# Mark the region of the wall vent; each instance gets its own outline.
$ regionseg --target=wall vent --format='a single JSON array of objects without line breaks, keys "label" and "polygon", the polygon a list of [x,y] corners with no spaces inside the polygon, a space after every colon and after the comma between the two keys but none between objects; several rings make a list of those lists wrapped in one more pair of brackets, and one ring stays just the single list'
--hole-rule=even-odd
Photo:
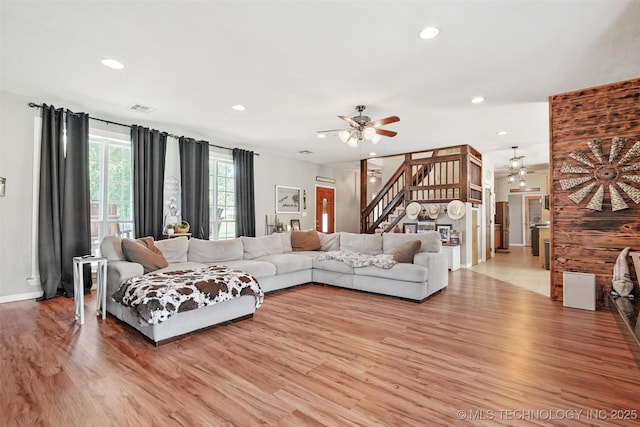
[{"label": "wall vent", "polygon": [[135,104],[131,106],[130,109],[137,111],[139,111],[145,113],[150,113],[156,110],[155,108],[146,106],[139,104]]}]

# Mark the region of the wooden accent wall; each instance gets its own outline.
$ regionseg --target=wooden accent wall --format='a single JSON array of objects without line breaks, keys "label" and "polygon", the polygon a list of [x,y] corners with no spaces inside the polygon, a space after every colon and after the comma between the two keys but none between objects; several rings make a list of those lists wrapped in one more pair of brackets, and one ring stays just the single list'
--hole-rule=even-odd
[{"label": "wooden accent wall", "polygon": [[[563,272],[570,271],[595,274],[597,307],[607,306],[606,294],[611,290],[613,269],[617,257],[623,248],[630,247],[634,250],[640,250],[640,204],[636,204],[616,183],[621,180],[640,190],[640,184],[620,178],[627,173],[621,172],[617,162],[640,138],[640,78],[557,95],[549,97],[550,116],[551,202],[552,219],[551,236],[551,299],[563,300]],[[596,184],[591,192],[578,205],[568,197],[590,183],[585,183],[569,188],[562,189],[561,179],[591,176]],[[612,212],[610,183],[617,189],[629,208]],[[613,136],[626,138],[626,142],[613,164],[608,165]],[[601,183],[605,189],[601,212],[586,207]],[[570,156],[571,152],[580,149],[593,161],[595,167],[590,167]],[[603,165],[586,143],[601,138]],[[560,171],[565,163],[572,166],[579,166],[589,169],[590,173],[575,174]],[[597,172],[602,166],[610,168],[616,176]],[[633,267],[629,267],[633,280],[638,283]],[[640,176],[640,171],[634,171],[630,174]],[[640,162],[640,158],[635,158],[631,163]]]}]

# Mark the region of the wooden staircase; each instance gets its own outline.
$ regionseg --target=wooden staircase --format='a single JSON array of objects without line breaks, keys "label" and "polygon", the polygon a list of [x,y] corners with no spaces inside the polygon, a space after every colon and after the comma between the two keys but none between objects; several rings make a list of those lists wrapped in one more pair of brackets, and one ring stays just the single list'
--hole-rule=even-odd
[{"label": "wooden staircase", "polygon": [[371,202],[367,203],[366,197],[362,196],[367,194],[367,160],[361,160],[361,233],[389,232],[405,218],[404,207],[412,201],[422,203],[446,203],[456,199],[461,201],[482,204],[482,162],[480,153],[468,145],[463,145],[404,154],[404,160]]}]

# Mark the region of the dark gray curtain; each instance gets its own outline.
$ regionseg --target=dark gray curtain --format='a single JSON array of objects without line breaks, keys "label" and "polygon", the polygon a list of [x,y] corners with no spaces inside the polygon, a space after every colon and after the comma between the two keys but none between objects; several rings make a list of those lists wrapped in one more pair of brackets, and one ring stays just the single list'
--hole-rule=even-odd
[{"label": "dark gray curtain", "polygon": [[254,185],[254,152],[238,149],[233,149],[233,157],[235,180],[235,197],[236,219],[236,237],[242,236],[255,237],[255,208]]},{"label": "dark gray curtain", "polygon": [[131,129],[131,134],[133,165],[133,201],[134,231],[136,237],[154,236],[154,240],[161,240],[163,231],[163,193],[166,147],[167,134],[134,125]]},{"label": "dark gray curtain", "polygon": [[[89,128],[87,115],[54,108],[45,104],[42,108],[42,121],[38,225],[38,259],[43,295],[39,300],[49,299],[57,295],[74,296],[72,257],[90,254],[91,248],[88,141]],[[84,290],[89,293],[91,286],[90,266],[86,264],[84,274]],[[62,133],[66,127],[66,141]]]},{"label": "dark gray curtain", "polygon": [[195,141],[194,139],[181,137],[179,141],[181,180],[181,202],[182,220],[188,222],[193,237],[208,240],[210,230],[209,221],[209,144],[205,141]]}]

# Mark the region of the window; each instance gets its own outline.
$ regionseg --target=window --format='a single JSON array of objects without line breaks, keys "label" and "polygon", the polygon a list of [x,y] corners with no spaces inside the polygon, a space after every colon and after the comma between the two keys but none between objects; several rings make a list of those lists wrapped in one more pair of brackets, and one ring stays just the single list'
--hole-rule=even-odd
[{"label": "window", "polygon": [[209,184],[210,194],[210,240],[225,240],[235,238],[236,225],[235,224],[235,186],[233,162],[219,153],[214,152],[210,154],[210,162],[209,166],[210,180]]},{"label": "window", "polygon": [[132,167],[131,146],[128,134],[115,133],[91,128],[89,138],[89,164],[91,211],[91,231],[92,253],[96,256],[99,252],[99,246],[104,236],[119,236],[133,238],[133,210]]}]

